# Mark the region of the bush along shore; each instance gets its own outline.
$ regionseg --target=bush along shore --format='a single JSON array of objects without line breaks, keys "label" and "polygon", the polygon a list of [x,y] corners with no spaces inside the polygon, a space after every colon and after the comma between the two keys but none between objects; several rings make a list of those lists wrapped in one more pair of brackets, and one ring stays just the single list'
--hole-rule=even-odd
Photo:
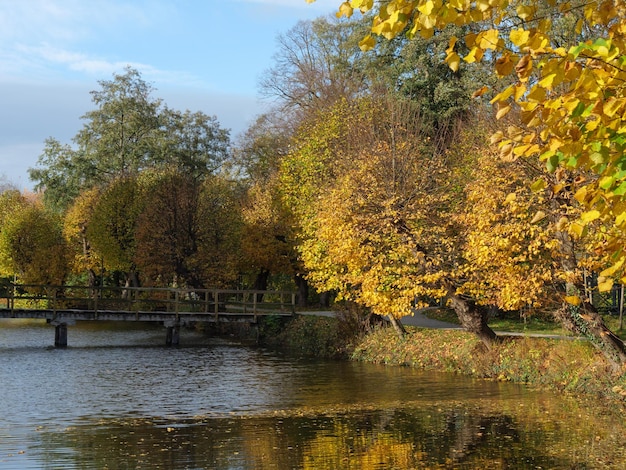
[{"label": "bush along shore", "polygon": [[616,404],[626,409],[626,371],[614,372],[602,355],[584,340],[517,336],[503,337],[501,342],[487,350],[476,336],[460,330],[446,330],[407,328],[407,334],[400,338],[392,328],[379,325],[366,332],[360,331],[348,317],[331,318],[300,315],[289,321],[283,321],[270,317],[262,321],[257,332],[258,343],[266,347],[277,348],[292,354],[325,358],[340,358],[387,365],[416,367],[420,369],[462,374],[478,378],[514,382],[590,398],[601,398],[611,404]]}]

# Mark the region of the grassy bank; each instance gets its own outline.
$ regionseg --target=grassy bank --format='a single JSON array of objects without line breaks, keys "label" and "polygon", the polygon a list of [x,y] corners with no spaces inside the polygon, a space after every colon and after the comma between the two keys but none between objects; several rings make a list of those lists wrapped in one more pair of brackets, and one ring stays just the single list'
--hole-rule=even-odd
[{"label": "grassy bank", "polygon": [[427,370],[433,370],[464,374],[475,377],[529,384],[533,386],[578,394],[607,398],[626,406],[626,372],[619,375],[613,374],[604,359],[587,341],[522,337],[510,337],[488,350],[471,334],[459,331],[409,329],[408,335],[402,339],[385,327],[361,338],[352,351],[351,358],[358,361],[416,367]]},{"label": "grassy bank", "polygon": [[407,328],[408,334],[400,339],[391,328],[377,328],[365,335],[354,336],[354,324],[332,318],[308,316],[299,316],[289,322],[281,323],[277,320],[268,319],[259,329],[260,344],[285,350],[297,355],[336,358],[344,357],[352,360],[462,374],[474,377],[527,384],[532,386],[586,396],[590,398],[601,397],[626,408],[626,370],[621,375],[612,373],[604,358],[586,341],[578,340],[525,337],[509,337],[489,350],[473,335],[460,331]]}]

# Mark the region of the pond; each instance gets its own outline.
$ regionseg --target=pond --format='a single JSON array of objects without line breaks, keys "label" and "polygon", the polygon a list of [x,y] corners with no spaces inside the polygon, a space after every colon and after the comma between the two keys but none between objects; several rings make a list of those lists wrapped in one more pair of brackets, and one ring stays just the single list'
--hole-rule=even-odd
[{"label": "pond", "polygon": [[0,325],[0,469],[256,469],[521,468],[624,468],[626,435],[622,418],[582,406],[570,398],[511,384],[479,380],[453,375],[357,363],[301,360],[184,330],[179,348],[164,347],[165,329],[149,324],[92,324],[85,322],[69,328],[69,348],[53,349],[54,328],[39,323],[3,320]]}]

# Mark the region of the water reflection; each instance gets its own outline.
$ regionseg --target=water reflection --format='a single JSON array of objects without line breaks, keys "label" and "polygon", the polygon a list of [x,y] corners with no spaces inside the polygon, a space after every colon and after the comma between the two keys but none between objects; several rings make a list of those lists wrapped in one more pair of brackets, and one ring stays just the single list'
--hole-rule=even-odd
[{"label": "water reflection", "polygon": [[[210,339],[192,332],[183,332],[183,348],[163,348],[163,330],[79,327],[70,330],[70,347],[62,351],[48,348],[50,329],[38,326],[0,327],[0,387],[0,469],[200,468],[225,469],[536,468],[623,468],[626,430],[620,417],[600,416],[571,400],[513,385],[473,380],[447,374],[424,373],[409,369],[349,363],[293,360],[269,352]],[[35,344],[46,337],[47,343]]]},{"label": "water reflection", "polygon": [[[105,420],[61,430],[39,429],[23,455],[14,457],[12,463],[18,465],[34,458],[44,468],[146,468],[283,469],[292,468],[315,469],[462,468],[573,468],[586,462],[575,455],[576,449],[560,452],[552,447],[556,436],[540,427],[531,432],[522,432],[516,419],[508,415],[482,415],[455,408],[444,410],[426,407],[422,409],[383,410],[347,413],[334,416],[242,417],[218,418],[172,423],[155,420]],[[569,442],[565,432],[557,438]]]}]

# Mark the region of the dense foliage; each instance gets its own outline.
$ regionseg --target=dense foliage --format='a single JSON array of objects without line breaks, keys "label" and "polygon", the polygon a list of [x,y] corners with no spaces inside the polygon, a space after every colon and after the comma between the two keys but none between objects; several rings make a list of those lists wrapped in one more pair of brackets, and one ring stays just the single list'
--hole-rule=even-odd
[{"label": "dense foliage", "polygon": [[[263,288],[290,278],[299,289],[301,303],[309,297],[308,287],[390,318],[401,335],[403,329],[398,319],[418,306],[447,302],[455,311],[462,325],[491,347],[498,339],[487,323],[489,310],[553,313],[565,327],[590,339],[615,366],[626,362],[625,344],[609,331],[593,305],[593,292],[610,289],[615,279],[623,279],[626,170],[623,166],[625,10],[622,1],[578,3],[554,1],[536,5],[519,2],[374,1],[354,0],[341,4],[340,13],[349,17],[356,8],[365,14],[341,20],[322,19],[300,24],[280,38],[274,64],[261,81],[262,93],[274,99],[275,106],[258,118],[231,149],[228,133],[205,114],[173,111],[151,96],[152,89],[130,68],[92,93],[97,109],[85,115],[86,124],[74,139],[74,147],[50,140],[32,176],[43,192],[44,206],[7,190],[0,208],[0,239],[4,272],[47,282],[72,277],[154,285],[219,286],[247,285]],[[17,239],[29,232],[32,251],[63,253],[62,273],[47,274],[17,252]],[[58,218],[49,215],[55,211],[64,215],[62,231]],[[599,275],[597,286],[582,281]],[[46,240],[33,236],[37,233],[49,234]]]}]

